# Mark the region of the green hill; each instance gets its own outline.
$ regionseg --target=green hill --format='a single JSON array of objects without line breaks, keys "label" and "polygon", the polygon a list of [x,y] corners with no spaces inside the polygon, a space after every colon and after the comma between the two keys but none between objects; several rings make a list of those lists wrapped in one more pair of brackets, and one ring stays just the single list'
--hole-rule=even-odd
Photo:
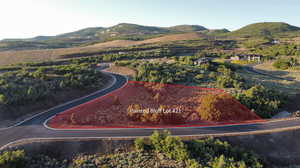
[{"label": "green hill", "polygon": [[238,30],[228,33],[227,35],[239,37],[254,37],[269,36],[273,37],[285,35],[291,35],[300,33],[300,28],[295,26],[290,25],[286,23],[280,22],[264,22],[260,23],[257,23],[248,25]]},{"label": "green hill", "polygon": [[155,34],[170,33],[171,31],[167,29],[159,27],[149,26],[145,26],[134,24],[124,23],[122,23],[117,25],[106,29],[106,31],[113,32],[121,34]]}]

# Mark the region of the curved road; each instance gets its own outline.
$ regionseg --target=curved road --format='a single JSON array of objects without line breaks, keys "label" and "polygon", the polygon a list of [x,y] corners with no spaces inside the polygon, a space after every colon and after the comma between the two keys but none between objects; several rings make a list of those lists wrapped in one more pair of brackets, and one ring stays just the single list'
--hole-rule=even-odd
[{"label": "curved road", "polygon": [[[51,109],[46,112],[34,117],[33,118],[22,123],[17,126],[4,130],[0,130],[0,151],[9,145],[7,144],[13,143],[17,141],[21,141],[25,139],[46,139],[65,139],[74,138],[78,139],[91,138],[124,137],[149,136],[155,129],[133,129],[135,128],[127,129],[126,128],[120,129],[108,129],[86,130],[54,130],[44,127],[44,122],[51,117],[66,110],[97,98],[105,95],[115,90],[120,88],[126,84],[127,80],[125,77],[115,74],[111,74],[116,78],[116,82],[110,87],[106,89],[97,92],[93,94],[71,102]],[[191,135],[203,135],[235,133],[258,131],[271,130],[276,129],[293,127],[300,126],[300,120],[296,119],[291,120],[251,124],[223,126],[205,127],[176,128],[169,128],[173,135],[178,135],[182,136]]]},{"label": "curved road", "polygon": [[267,76],[272,78],[275,79],[281,80],[292,81],[290,82],[296,81],[292,79],[288,79],[280,77],[265,73],[261,72],[257,70],[252,66],[246,66],[244,67],[246,71],[247,71],[261,75]]}]

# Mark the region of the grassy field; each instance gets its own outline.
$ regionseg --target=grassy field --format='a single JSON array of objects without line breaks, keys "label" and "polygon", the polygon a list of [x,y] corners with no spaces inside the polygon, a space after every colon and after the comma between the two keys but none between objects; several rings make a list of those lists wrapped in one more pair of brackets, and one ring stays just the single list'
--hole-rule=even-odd
[{"label": "grassy field", "polygon": [[66,48],[58,49],[33,50],[19,51],[12,51],[0,52],[0,65],[6,65],[19,63],[30,62],[36,62],[51,61],[59,59],[62,59],[62,56],[71,54],[89,52],[95,52],[102,51],[103,49],[123,47],[156,43],[160,43],[176,41],[185,40],[191,40],[200,39],[204,35],[197,33],[186,33],[182,34],[169,35],[161,37],[140,41],[119,40],[101,43],[95,44],[89,46],[83,47]]}]

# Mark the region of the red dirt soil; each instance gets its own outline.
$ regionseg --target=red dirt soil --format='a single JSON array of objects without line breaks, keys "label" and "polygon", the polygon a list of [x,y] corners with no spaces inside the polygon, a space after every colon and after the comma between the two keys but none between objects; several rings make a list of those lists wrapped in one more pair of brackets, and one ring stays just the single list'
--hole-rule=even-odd
[{"label": "red dirt soil", "polygon": [[57,115],[48,122],[48,125],[53,128],[62,129],[84,129],[107,128],[155,128],[178,127],[187,127],[210,126],[248,123],[265,122],[253,112],[250,110],[236,100],[232,101],[228,105],[234,110],[223,116],[219,122],[213,121],[206,121],[202,120],[197,110],[200,105],[201,107],[201,98],[206,95],[211,94],[217,94],[224,93],[224,91],[219,89],[205,88],[189,86],[165,84],[161,84],[146,82],[129,81],[124,87],[109,94],[73,108]]}]

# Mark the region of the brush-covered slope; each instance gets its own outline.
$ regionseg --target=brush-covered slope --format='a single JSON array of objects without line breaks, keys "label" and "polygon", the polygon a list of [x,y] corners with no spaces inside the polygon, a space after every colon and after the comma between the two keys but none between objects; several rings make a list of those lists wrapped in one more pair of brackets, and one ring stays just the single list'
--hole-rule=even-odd
[{"label": "brush-covered slope", "polygon": [[240,29],[232,32],[230,33],[228,33],[228,35],[240,37],[247,37],[266,36],[275,36],[286,35],[291,34],[300,33],[300,28],[295,26],[290,25],[286,23],[280,22],[261,22],[263,23],[259,23],[251,24]]},{"label": "brush-covered slope", "polygon": [[169,28],[170,30],[182,32],[191,32],[204,31],[208,29],[204,27],[199,25],[177,25],[179,26],[174,26]]}]

